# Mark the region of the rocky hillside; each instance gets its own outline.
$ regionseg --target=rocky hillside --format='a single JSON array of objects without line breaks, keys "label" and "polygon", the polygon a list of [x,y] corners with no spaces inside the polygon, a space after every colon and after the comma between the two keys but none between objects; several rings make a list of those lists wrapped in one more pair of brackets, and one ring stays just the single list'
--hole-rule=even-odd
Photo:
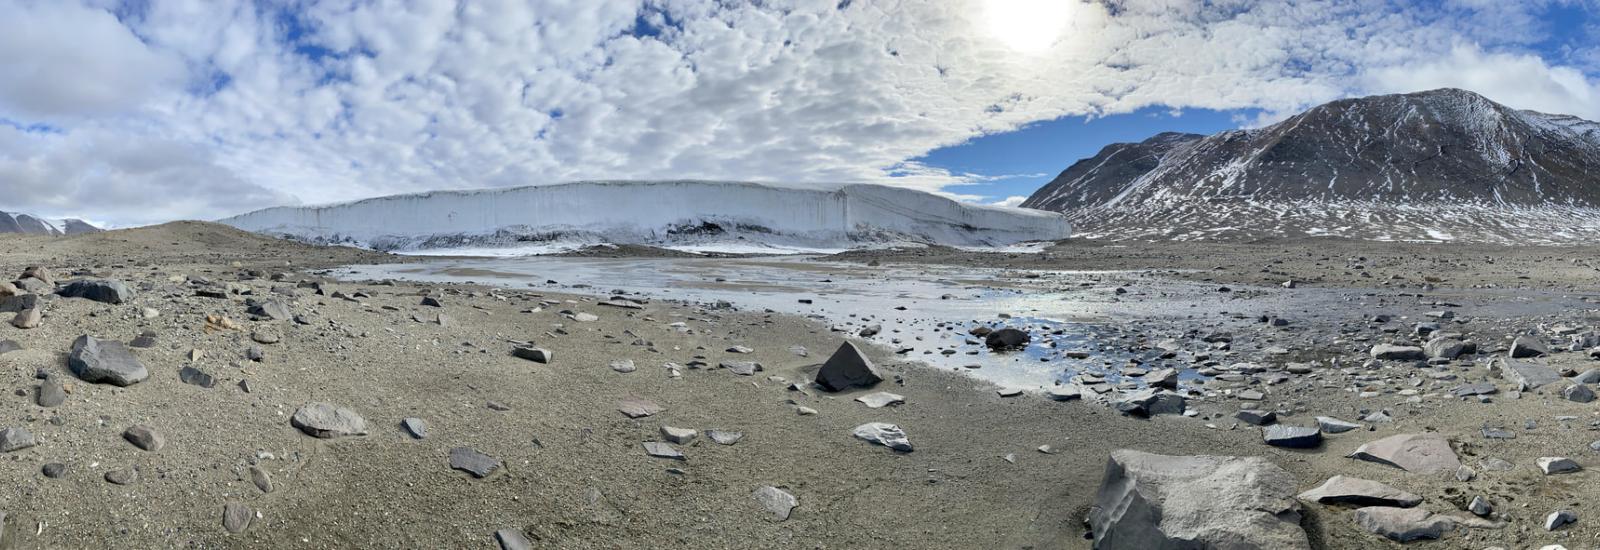
[{"label": "rocky hillside", "polygon": [[75,219],[48,220],[25,214],[0,211],[0,233],[18,233],[55,236],[89,233],[102,231],[101,229],[81,220]]},{"label": "rocky hillside", "polygon": [[1328,235],[1377,240],[1416,240],[1559,244],[1587,242],[1600,235],[1600,175],[1600,124],[1572,117],[1512,109],[1465,90],[1445,90],[1340,100],[1313,108],[1272,126],[1205,136],[1165,133],[1140,143],[1108,145],[1097,156],[1077,162],[1029,198],[1022,206],[1067,213],[1081,236],[1117,239],[1239,239]]}]

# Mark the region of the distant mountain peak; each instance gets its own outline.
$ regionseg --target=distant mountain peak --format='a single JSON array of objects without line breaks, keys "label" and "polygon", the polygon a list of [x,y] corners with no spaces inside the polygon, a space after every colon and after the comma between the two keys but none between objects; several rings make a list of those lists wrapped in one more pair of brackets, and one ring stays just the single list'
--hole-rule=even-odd
[{"label": "distant mountain peak", "polygon": [[79,219],[71,218],[56,220],[50,220],[26,214],[0,211],[0,233],[15,233],[56,236],[81,234],[101,231],[103,230]]},{"label": "distant mountain peak", "polygon": [[[1468,90],[1447,88],[1420,92],[1343,99],[1316,106],[1276,124],[1257,129],[1227,131],[1209,136],[1163,133],[1136,144],[1111,144],[1094,156],[1075,163],[1022,204],[1026,207],[1065,212],[1081,234],[1143,238],[1248,238],[1331,234],[1362,238],[1385,238],[1427,240],[1466,240],[1551,242],[1551,236],[1518,229],[1515,223],[1478,223],[1477,218],[1515,211],[1532,226],[1560,228],[1564,222],[1534,223],[1530,218],[1561,210],[1566,217],[1575,209],[1600,209],[1600,124],[1575,117],[1514,110]],[[1387,220],[1389,211],[1412,210],[1406,230]],[[1430,210],[1468,219],[1427,221]],[[1334,219],[1317,212],[1354,212],[1355,219]],[[1419,229],[1424,223],[1438,226],[1433,233]]]}]

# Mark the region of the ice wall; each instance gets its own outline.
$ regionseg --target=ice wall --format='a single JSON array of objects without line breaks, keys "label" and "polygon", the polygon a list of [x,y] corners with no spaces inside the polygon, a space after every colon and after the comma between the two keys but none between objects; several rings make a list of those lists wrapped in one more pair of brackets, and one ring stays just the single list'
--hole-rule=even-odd
[{"label": "ice wall", "polygon": [[1071,231],[1065,217],[1058,213],[967,204],[920,191],[877,185],[850,185],[826,188],[736,182],[672,181],[662,182],[583,182],[470,191],[444,191],[383,197],[326,206],[268,208],[219,221],[245,230],[324,240],[344,240],[384,248],[409,248],[450,236],[464,245],[511,236],[582,237],[617,243],[669,244],[675,241],[733,236],[785,244],[834,245],[901,239],[952,245],[1004,245],[1023,241],[1065,239]]}]

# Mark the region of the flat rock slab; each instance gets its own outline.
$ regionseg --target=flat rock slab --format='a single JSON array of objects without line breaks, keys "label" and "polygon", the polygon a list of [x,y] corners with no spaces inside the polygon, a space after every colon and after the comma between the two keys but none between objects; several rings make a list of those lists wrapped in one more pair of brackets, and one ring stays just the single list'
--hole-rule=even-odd
[{"label": "flat rock slab", "polygon": [[884,380],[874,364],[852,342],[844,342],[823,365],[816,376],[815,383],[827,391],[840,391],[853,387],[869,387]]},{"label": "flat rock slab", "polygon": [[1528,361],[1506,360],[1501,363],[1501,373],[1504,378],[1517,385],[1521,391],[1529,391],[1557,381],[1563,378],[1557,371],[1545,365]]},{"label": "flat rock slab", "polygon": [[859,425],[852,430],[852,434],[857,438],[902,452],[911,452],[913,448],[904,431],[898,426],[894,424],[879,422],[871,422]]},{"label": "flat rock slab", "polygon": [[149,375],[147,368],[127,350],[121,342],[110,340],[103,340],[84,334],[74,341],[68,360],[69,369],[82,380],[93,383],[104,383],[125,387],[147,379]]},{"label": "flat rock slab", "polygon": [[1277,447],[1303,449],[1315,448],[1321,445],[1323,439],[1320,429],[1316,427],[1303,427],[1278,424],[1265,427],[1262,430],[1263,439],[1266,444]]},{"label": "flat rock slab", "polygon": [[512,355],[516,357],[542,364],[548,364],[553,358],[553,353],[543,348],[520,346],[513,349]]},{"label": "flat rock slab", "polygon": [[8,453],[32,447],[37,444],[35,437],[27,429],[18,427],[0,429],[0,453]]},{"label": "flat rock slab", "polygon": [[1414,507],[1422,502],[1422,497],[1379,482],[1340,475],[1335,475],[1320,486],[1297,495],[1299,499],[1326,504],[1345,504],[1361,506]]},{"label": "flat rock slab", "polygon": [[60,296],[71,298],[82,298],[109,304],[122,304],[132,300],[135,294],[133,290],[120,280],[79,280],[70,283],[55,293]]},{"label": "flat rock slab", "polygon": [[314,437],[327,438],[368,434],[365,420],[350,409],[323,402],[312,402],[304,405],[297,410],[291,418],[291,425]]},{"label": "flat rock slab", "polygon": [[890,405],[902,404],[906,401],[904,396],[888,392],[877,392],[875,393],[859,396],[854,400],[866,405],[867,407],[875,409]]},{"label": "flat rock slab", "polygon": [[669,444],[660,442],[644,442],[643,446],[647,454],[652,457],[673,459],[680,460],[685,460],[685,456],[680,452]]},{"label": "flat rock slab", "polygon": [[469,447],[456,447],[451,449],[449,459],[450,466],[454,469],[465,471],[477,478],[485,478],[501,467],[501,462],[496,459]]},{"label": "flat rock slab", "polygon": [[1296,482],[1292,474],[1261,457],[1193,456],[1167,456],[1128,450],[1114,450],[1088,519],[1093,533],[1094,547],[1103,550],[1147,550],[1159,548],[1252,548],[1287,550],[1309,550],[1310,542],[1300,523],[1300,504],[1294,497]]},{"label": "flat rock slab", "polygon": [[534,547],[532,543],[520,530],[514,529],[500,529],[495,532],[495,538],[499,546],[500,550],[532,550]]},{"label": "flat rock slab", "polygon": [[792,511],[798,504],[797,500],[792,494],[777,488],[769,486],[763,486],[754,491],[752,497],[771,513],[775,521],[786,521],[790,516]]},{"label": "flat rock slab", "polygon": [[1551,475],[1576,472],[1582,470],[1582,467],[1575,461],[1569,458],[1561,457],[1541,457],[1536,460],[1536,464],[1545,475]]},{"label": "flat rock slab", "polygon": [[665,408],[651,401],[641,398],[629,396],[623,399],[618,402],[618,410],[629,418],[638,418],[650,416],[665,411]]},{"label": "flat rock slab", "polygon": [[427,436],[427,427],[425,421],[419,418],[411,417],[402,420],[401,424],[404,430],[412,437],[416,439],[425,439]]},{"label": "flat rock slab", "polygon": [[758,363],[753,361],[729,361],[722,362],[718,365],[738,375],[751,376],[757,372],[765,369]]},{"label": "flat rock slab", "polygon": [[1444,436],[1432,433],[1421,434],[1399,434],[1367,443],[1358,448],[1350,457],[1394,466],[1410,472],[1427,474],[1445,471],[1455,472],[1461,465],[1459,459]]},{"label": "flat rock slab", "polygon": [[1365,530],[1385,537],[1398,542],[1406,542],[1422,539],[1438,539],[1454,522],[1447,516],[1437,515],[1423,508],[1403,508],[1374,506],[1357,509],[1353,513],[1356,523]]},{"label": "flat rock slab", "polygon": [[709,439],[718,444],[725,445],[731,445],[735,444],[743,438],[744,434],[741,432],[722,430],[707,430],[706,434]]},{"label": "flat rock slab", "polygon": [[1324,433],[1333,434],[1343,433],[1361,428],[1360,424],[1345,421],[1337,418],[1325,416],[1318,416],[1316,419],[1320,428]]},{"label": "flat rock slab", "polygon": [[1371,355],[1374,359],[1385,360],[1408,361],[1418,361],[1427,359],[1427,355],[1425,351],[1422,347],[1384,344],[1375,345],[1371,350]]}]

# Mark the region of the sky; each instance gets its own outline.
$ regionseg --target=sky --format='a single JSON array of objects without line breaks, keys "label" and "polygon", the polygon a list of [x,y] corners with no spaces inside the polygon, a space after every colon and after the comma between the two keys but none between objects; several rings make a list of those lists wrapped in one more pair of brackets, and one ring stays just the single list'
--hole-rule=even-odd
[{"label": "sky", "polygon": [[702,179],[902,185],[974,202],[1014,204],[1069,165],[1112,142],[1140,140],[1163,130],[1203,133],[1267,125],[1313,105],[1343,97],[1463,87],[1510,106],[1600,119],[1600,0],[1306,0],[490,0],[454,1],[0,0],[0,210],[79,218],[116,227],[183,219],[213,219],[274,205],[327,203],[412,191],[512,186],[589,179]]}]

